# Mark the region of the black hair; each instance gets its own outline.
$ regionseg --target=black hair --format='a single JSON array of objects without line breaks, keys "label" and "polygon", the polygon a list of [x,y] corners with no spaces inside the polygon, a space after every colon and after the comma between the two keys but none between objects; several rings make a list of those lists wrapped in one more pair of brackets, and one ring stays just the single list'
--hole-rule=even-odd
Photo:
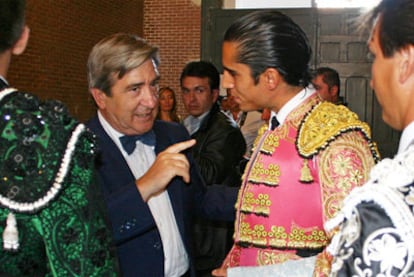
[{"label": "black hair", "polygon": [[4,52],[4,51],[13,47],[20,37],[22,33],[24,27],[25,21],[25,0],[1,0],[0,3],[0,53]]},{"label": "black hair", "polygon": [[195,77],[203,78],[207,77],[209,81],[210,89],[210,90],[219,89],[220,83],[220,75],[216,67],[211,62],[203,61],[194,61],[187,64],[186,65],[182,71],[180,78],[180,84],[182,85],[183,78],[188,76]]},{"label": "black hair", "polygon": [[259,76],[268,68],[275,68],[288,84],[296,86],[301,86],[306,87],[309,83],[311,79],[309,65],[312,52],[307,38],[303,30],[289,17],[277,11],[265,11],[261,10],[246,15],[236,20],[227,30],[224,37],[224,42],[236,42],[238,54],[237,62],[250,66],[252,76],[257,85]]}]

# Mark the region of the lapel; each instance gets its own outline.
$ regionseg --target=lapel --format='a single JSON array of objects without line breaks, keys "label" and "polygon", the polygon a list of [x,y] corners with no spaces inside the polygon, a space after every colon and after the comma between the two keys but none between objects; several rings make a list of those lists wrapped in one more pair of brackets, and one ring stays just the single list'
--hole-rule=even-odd
[{"label": "lapel", "polygon": [[[90,120],[87,125],[99,138],[99,142],[98,146],[100,150],[100,155],[102,155],[102,159],[103,163],[100,171],[106,177],[105,179],[111,180],[111,183],[116,184],[122,183],[127,184],[135,179],[130,169],[121,152],[116,145],[108,135],[103,128],[99,121],[97,116]],[[111,161],[111,164],[105,163],[105,161]],[[107,187],[109,185],[106,181]]]},{"label": "lapel", "polygon": [[[111,164],[104,164],[100,171],[104,174],[106,179],[111,180],[110,182],[114,184],[124,183],[125,184],[131,182],[135,179],[120,151],[116,145],[104,130],[97,117],[95,117],[86,124],[99,138],[101,152],[103,156],[103,160],[107,160],[111,161]],[[185,228],[184,224],[183,203],[183,199],[184,195],[182,182],[180,178],[174,178],[168,186],[167,188],[178,227],[184,241]],[[175,128],[171,128],[172,124],[156,120],[153,127],[156,137],[156,142],[155,151],[157,155],[171,145],[178,141],[178,134],[174,133]],[[106,182],[106,186],[111,185]],[[106,188],[110,190],[112,188]]]},{"label": "lapel", "polygon": [[[183,201],[184,194],[183,187],[183,181],[177,177],[173,178],[167,188],[173,210],[179,230],[182,236],[186,233],[184,231],[185,227],[184,225],[183,210],[184,210]],[[158,120],[157,119],[154,123],[153,129],[156,135],[156,145],[155,150],[157,155],[171,145],[179,141],[179,135],[175,132],[176,128],[171,128],[173,124]],[[183,241],[186,239],[183,236]]]},{"label": "lapel", "polygon": [[218,112],[220,112],[220,108],[217,103],[214,103],[208,114],[203,120],[201,123],[199,130],[192,135],[199,133],[197,132],[201,131],[208,130],[210,125],[211,118]]}]

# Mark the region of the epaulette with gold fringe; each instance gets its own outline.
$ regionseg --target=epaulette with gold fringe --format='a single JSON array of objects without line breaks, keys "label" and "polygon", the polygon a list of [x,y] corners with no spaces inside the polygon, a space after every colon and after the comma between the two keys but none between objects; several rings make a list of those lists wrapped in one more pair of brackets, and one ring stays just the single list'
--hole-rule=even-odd
[{"label": "epaulette with gold fringe", "polygon": [[359,120],[358,115],[350,110],[346,107],[341,105],[336,105],[329,102],[321,102],[313,107],[303,119],[299,127],[298,134],[296,141],[298,152],[303,158],[310,159],[320,151],[325,149],[333,141],[342,134],[347,132],[357,130],[361,132],[369,144],[371,151],[376,162],[380,159],[378,150],[374,142],[372,141],[370,128],[368,124]]}]

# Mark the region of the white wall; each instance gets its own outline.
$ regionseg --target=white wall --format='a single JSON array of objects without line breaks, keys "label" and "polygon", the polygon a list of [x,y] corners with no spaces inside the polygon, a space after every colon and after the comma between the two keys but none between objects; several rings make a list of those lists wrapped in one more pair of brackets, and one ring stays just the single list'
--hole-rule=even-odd
[{"label": "white wall", "polygon": [[[272,8],[307,8],[312,7],[312,0],[249,0],[223,0],[223,9],[237,9]],[[319,7],[323,8],[324,7],[365,7],[369,8],[379,3],[379,0],[315,0],[314,4]]]},{"label": "white wall", "polygon": [[279,1],[272,0],[236,0],[235,7],[236,8],[240,9],[247,8],[255,8],[259,7],[264,8],[292,8],[309,7],[313,6],[311,0],[277,0]]}]

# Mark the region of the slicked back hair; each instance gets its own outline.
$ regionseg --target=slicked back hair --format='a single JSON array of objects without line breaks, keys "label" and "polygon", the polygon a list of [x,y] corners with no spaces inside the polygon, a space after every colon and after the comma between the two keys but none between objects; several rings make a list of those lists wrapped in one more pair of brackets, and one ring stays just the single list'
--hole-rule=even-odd
[{"label": "slicked back hair", "polygon": [[257,11],[246,15],[236,20],[227,30],[224,37],[224,42],[235,42],[237,45],[238,57],[237,62],[250,66],[252,76],[257,85],[260,75],[268,68],[275,68],[288,84],[295,86],[301,86],[306,87],[309,83],[311,79],[309,64],[312,52],[307,37],[301,28],[289,17],[277,11]]}]

